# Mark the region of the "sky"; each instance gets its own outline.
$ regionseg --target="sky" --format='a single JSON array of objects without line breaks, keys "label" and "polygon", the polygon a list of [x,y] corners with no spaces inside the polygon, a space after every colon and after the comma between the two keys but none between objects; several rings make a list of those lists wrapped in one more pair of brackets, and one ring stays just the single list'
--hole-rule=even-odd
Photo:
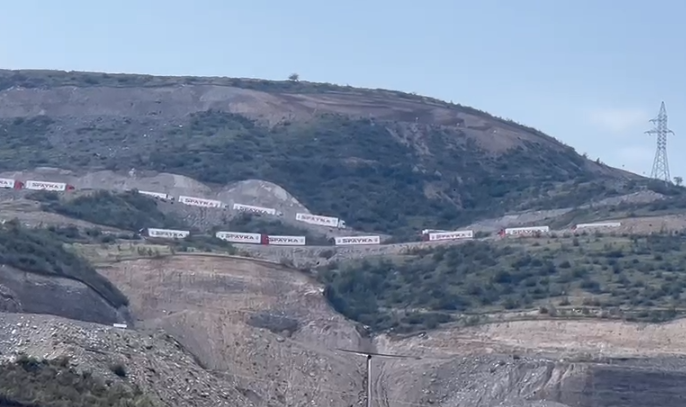
[{"label": "sky", "polygon": [[686,1],[680,0],[366,0],[327,1],[315,0],[117,0],[3,0],[0,10],[0,68],[78,70],[148,74],[247,77],[282,80],[297,72],[303,80],[412,92],[470,106],[540,129],[592,158],[646,176],[650,175],[656,144],[655,137],[643,133],[654,126],[648,121],[656,116],[664,100],[673,134],[667,142],[671,176],[686,176],[684,153],[686,133],[686,24]]}]

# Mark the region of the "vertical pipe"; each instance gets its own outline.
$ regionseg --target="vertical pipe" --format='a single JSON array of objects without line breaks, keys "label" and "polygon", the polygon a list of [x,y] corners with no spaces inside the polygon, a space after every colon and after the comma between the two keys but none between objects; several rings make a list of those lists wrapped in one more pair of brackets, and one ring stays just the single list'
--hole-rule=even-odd
[{"label": "vertical pipe", "polygon": [[372,393],[372,374],[371,365],[372,355],[367,355],[367,407],[371,407],[372,405],[372,401],[371,397]]}]

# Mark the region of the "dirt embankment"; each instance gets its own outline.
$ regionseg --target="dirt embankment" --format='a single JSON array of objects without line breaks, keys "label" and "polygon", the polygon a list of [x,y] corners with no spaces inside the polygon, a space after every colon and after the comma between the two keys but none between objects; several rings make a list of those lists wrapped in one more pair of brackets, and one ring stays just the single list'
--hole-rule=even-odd
[{"label": "dirt embankment", "polygon": [[616,321],[590,320],[547,320],[549,321],[518,321],[490,324],[472,328],[450,329],[434,331],[421,337],[417,336],[399,341],[392,341],[385,337],[379,338],[379,346],[393,348],[411,348],[416,351],[425,351],[446,353],[470,351],[490,346],[506,346],[511,349],[523,352],[550,352],[562,356],[573,356],[583,353],[609,357],[630,357],[638,355],[645,357],[656,357],[668,355],[686,355],[686,337],[682,334],[686,326],[686,319],[663,324],[631,323]]},{"label": "dirt embankment", "polygon": [[342,406],[355,405],[361,401],[363,361],[335,352],[336,348],[356,349],[361,339],[353,324],[331,310],[322,295],[321,289],[306,276],[279,266],[244,260],[199,256],[175,256],[160,260],[151,259],[120,262],[100,270],[129,297],[133,313],[141,326],[163,328],[193,352],[204,367],[232,376],[258,400],[274,399],[288,405],[319,405]]}]

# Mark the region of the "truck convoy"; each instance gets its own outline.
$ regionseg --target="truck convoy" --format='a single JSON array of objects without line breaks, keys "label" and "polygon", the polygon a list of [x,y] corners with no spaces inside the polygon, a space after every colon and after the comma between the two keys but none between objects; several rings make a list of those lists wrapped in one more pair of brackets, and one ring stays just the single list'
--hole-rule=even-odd
[{"label": "truck convoy", "polygon": [[[220,231],[215,234],[216,238],[232,243],[286,246],[305,246],[307,241],[305,236],[268,235],[259,233],[248,233],[232,231]],[[6,189],[63,192],[68,192],[77,189],[69,183],[37,180],[29,180],[23,181],[14,179],[0,178],[0,188]],[[142,190],[138,190],[138,193],[164,201],[176,201],[182,204],[201,208],[227,210],[227,204],[218,200],[181,195],[176,197],[166,193]],[[471,240],[475,238],[474,231],[467,230],[448,231],[444,230],[424,229],[421,234],[421,240],[428,242],[433,242],[463,240]],[[332,229],[347,229],[345,221],[336,217],[317,215],[306,213],[295,213],[295,220],[306,224],[325,227]],[[550,233],[550,228],[546,226],[530,226],[501,229],[498,234],[501,238],[510,237],[535,237]],[[366,236],[352,235],[334,237],[331,242],[336,246],[377,245],[383,244],[381,236]],[[158,239],[183,239],[191,235],[190,231],[149,228],[143,230],[145,235],[149,238]],[[273,208],[237,203],[233,203],[231,209],[238,212],[253,213],[271,216],[282,217],[283,213]],[[599,223],[577,224],[571,230],[576,233],[592,229],[600,229],[617,228],[621,226],[621,222],[605,222]]]}]

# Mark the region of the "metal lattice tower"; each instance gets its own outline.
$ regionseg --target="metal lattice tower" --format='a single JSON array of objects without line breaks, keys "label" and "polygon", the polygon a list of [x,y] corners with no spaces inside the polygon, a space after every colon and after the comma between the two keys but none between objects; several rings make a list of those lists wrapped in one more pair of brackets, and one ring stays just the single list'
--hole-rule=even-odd
[{"label": "metal lattice tower", "polygon": [[674,134],[667,126],[668,118],[664,102],[662,101],[658,117],[649,121],[656,126],[651,130],[644,133],[657,136],[657,147],[651,174],[651,178],[664,181],[670,184],[671,180],[668,163],[667,151],[666,147],[668,134]]}]

